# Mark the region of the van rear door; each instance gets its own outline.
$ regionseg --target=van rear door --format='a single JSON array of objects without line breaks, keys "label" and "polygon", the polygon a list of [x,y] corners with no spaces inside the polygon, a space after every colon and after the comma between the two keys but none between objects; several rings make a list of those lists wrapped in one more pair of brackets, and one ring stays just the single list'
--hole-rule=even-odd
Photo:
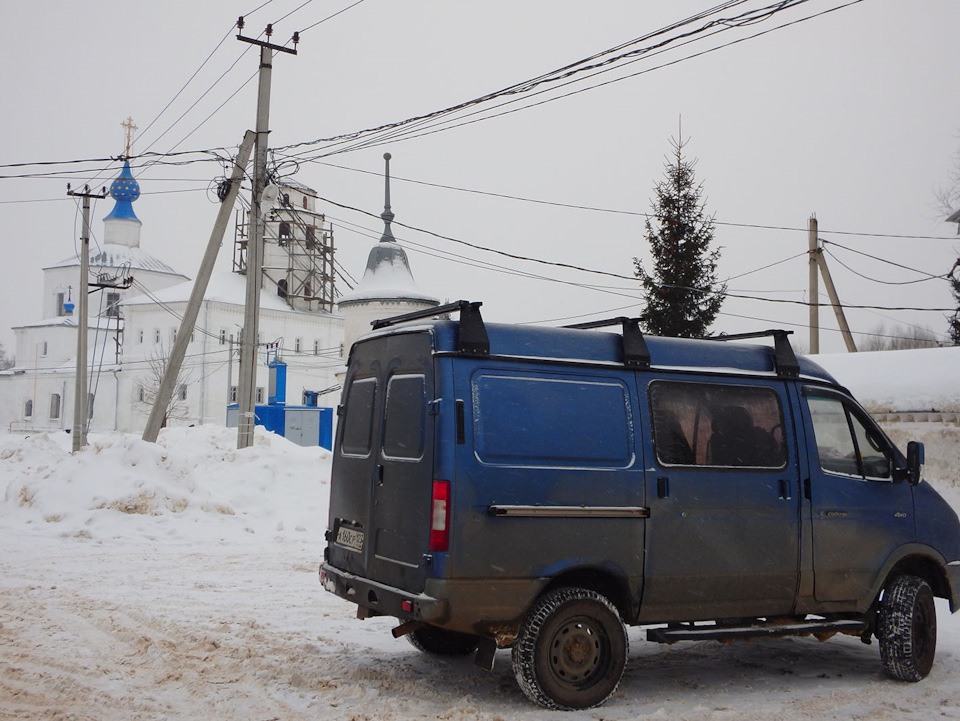
[{"label": "van rear door", "polygon": [[423,591],[426,575],[423,557],[429,549],[434,438],[433,417],[429,412],[429,403],[435,395],[431,337],[428,332],[389,334],[357,343],[352,351],[344,388],[333,466],[329,526],[332,532],[329,544],[329,561],[333,566],[368,579],[414,593]]}]

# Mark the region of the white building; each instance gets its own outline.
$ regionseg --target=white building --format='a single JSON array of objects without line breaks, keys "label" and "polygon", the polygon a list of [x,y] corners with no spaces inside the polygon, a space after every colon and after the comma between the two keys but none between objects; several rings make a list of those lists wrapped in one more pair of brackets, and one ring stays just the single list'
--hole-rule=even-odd
[{"label": "white building", "polygon": [[[303,391],[320,392],[319,406],[336,405],[339,377],[351,342],[369,331],[372,320],[437,306],[440,301],[418,290],[405,253],[391,231],[389,158],[386,153],[384,234],[371,250],[361,283],[337,301],[334,280],[334,248],[331,228],[316,207],[316,192],[298,183],[286,180],[267,221],[258,337],[257,402],[267,402],[269,371],[265,363],[268,344],[277,349],[287,365],[287,405],[300,405]],[[141,194],[127,163],[110,190],[116,206],[104,220],[103,246],[90,255],[90,282],[106,286],[89,296],[88,373],[90,380],[90,429],[142,433],[165,360],[171,349],[193,287],[193,282],[140,248],[141,223],[131,205]],[[0,427],[19,433],[72,428],[78,326],[72,312],[80,285],[80,260],[72,257],[45,269],[42,320],[16,327],[16,366],[0,373]],[[225,424],[227,405],[236,401],[236,384],[239,378],[239,341],[245,305],[246,215],[240,212],[231,273],[214,274],[208,286],[180,375],[169,420],[170,424]]]},{"label": "white building", "polygon": [[[141,192],[127,165],[110,188],[116,206],[104,220],[103,246],[90,254],[91,282],[107,286],[89,296],[88,353],[91,400],[90,430],[117,430],[140,433],[149,412],[148,400],[156,386],[156,369],[169,352],[193,285],[185,277],[140,248],[141,223],[131,207]],[[301,390],[335,391],[335,372],[343,363],[343,319],[334,310],[332,232],[315,208],[315,194],[305,186],[288,182],[267,225],[258,361],[258,394],[266,400],[265,344],[275,342],[288,366],[288,403],[297,404]],[[0,427],[25,432],[72,428],[78,326],[72,314],[80,284],[80,258],[74,257],[44,269],[43,320],[15,327],[17,365],[0,373]],[[207,292],[175,395],[177,411],[171,415],[171,424],[225,423],[226,405],[235,399],[235,381],[239,373],[235,344],[243,321],[245,292],[244,259],[246,242],[241,232],[236,247],[233,272],[213,277]],[[332,405],[335,394],[320,397],[320,405]]]}]

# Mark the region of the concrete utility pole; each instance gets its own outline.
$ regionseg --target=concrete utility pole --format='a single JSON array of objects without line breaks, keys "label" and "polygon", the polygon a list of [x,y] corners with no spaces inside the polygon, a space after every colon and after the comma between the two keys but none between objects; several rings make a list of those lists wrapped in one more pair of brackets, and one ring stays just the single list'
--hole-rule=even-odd
[{"label": "concrete utility pole", "polygon": [[808,230],[808,255],[809,305],[809,353],[814,354],[819,354],[819,299],[818,276],[818,257],[819,251],[818,222],[814,214],[810,216]]},{"label": "concrete utility pole", "polygon": [[[259,331],[259,305],[262,274],[264,209],[260,204],[269,205],[269,199],[264,197],[269,126],[269,113],[273,51],[284,52],[296,55],[296,50],[269,43],[273,32],[272,25],[268,25],[265,32],[268,42],[237,35],[237,39],[260,47],[260,62],[253,186],[246,260],[246,288],[244,321],[240,341],[240,361],[238,391],[238,450],[253,445],[255,418],[257,354],[257,342]],[[243,16],[237,22],[239,31],[243,29]],[[293,40],[295,47],[299,39],[298,33],[294,33]]]},{"label": "concrete utility pole", "polygon": [[74,400],[74,418],[72,432],[72,452],[78,451],[87,444],[88,401],[87,374],[88,281],[89,277],[90,198],[101,199],[106,197],[107,192],[105,187],[99,193],[91,193],[89,187],[85,185],[82,192],[73,191],[68,183],[67,195],[83,198],[82,211],[81,257],[80,282],[78,290],[78,314],[76,319],[78,331],[77,340],[76,377]]},{"label": "concrete utility pole", "polygon": [[206,250],[172,349],[143,434],[142,440],[156,443],[165,413],[176,387],[176,383],[210,278],[212,274],[219,249],[237,197],[254,142],[254,132],[247,131],[239,150],[229,182],[229,189],[221,204],[214,227],[209,238]]}]

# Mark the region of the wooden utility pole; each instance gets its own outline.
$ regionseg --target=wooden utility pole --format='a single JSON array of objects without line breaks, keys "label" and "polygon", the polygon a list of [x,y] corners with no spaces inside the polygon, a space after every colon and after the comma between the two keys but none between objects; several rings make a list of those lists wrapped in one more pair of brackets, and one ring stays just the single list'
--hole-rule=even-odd
[{"label": "wooden utility pole", "polygon": [[169,357],[164,367],[164,373],[142,437],[146,441],[156,443],[168,405],[176,388],[177,380],[208,284],[214,268],[218,252],[240,188],[253,145],[254,132],[247,131],[234,164],[227,193],[221,204],[214,227],[210,235],[205,253]]},{"label": "wooden utility pole", "polygon": [[[273,51],[297,55],[295,47],[300,37],[295,32],[293,38],[294,48],[288,48],[268,42],[273,32],[272,25],[268,25],[265,32],[267,41],[237,35],[237,39],[260,47],[260,61],[253,185],[245,269],[246,275],[246,288],[244,322],[240,340],[240,360],[238,390],[238,450],[253,445],[255,419],[257,354],[259,327],[259,304],[262,279],[263,238],[263,211],[261,204],[269,204],[264,196],[264,190],[267,185],[266,168],[269,126],[269,114]],[[238,20],[238,30],[243,31],[243,17]]]},{"label": "wooden utility pole", "polygon": [[848,324],[828,267],[821,248],[817,254],[817,262],[838,323],[840,329],[848,352],[853,353],[858,352]]},{"label": "wooden utility pole", "polygon": [[82,220],[80,280],[78,296],[78,314],[76,319],[78,332],[77,342],[76,374],[74,400],[74,417],[72,431],[72,452],[78,451],[87,444],[87,425],[89,416],[88,403],[87,374],[88,296],[90,217],[90,198],[101,199],[106,197],[107,192],[105,187],[99,193],[92,193],[86,184],[82,192],[73,191],[68,183],[67,190],[68,195],[82,198]]}]

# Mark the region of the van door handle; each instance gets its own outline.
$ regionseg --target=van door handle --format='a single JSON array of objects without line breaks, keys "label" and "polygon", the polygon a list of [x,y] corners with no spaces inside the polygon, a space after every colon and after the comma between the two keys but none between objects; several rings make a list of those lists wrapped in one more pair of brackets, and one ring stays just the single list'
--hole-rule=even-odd
[{"label": "van door handle", "polygon": [[378,464],[377,469],[377,474],[378,484],[382,486],[384,482],[384,467],[382,464]]},{"label": "van door handle", "polygon": [[780,499],[785,500],[789,500],[792,498],[791,487],[791,481],[784,479],[779,479],[779,494]]}]

